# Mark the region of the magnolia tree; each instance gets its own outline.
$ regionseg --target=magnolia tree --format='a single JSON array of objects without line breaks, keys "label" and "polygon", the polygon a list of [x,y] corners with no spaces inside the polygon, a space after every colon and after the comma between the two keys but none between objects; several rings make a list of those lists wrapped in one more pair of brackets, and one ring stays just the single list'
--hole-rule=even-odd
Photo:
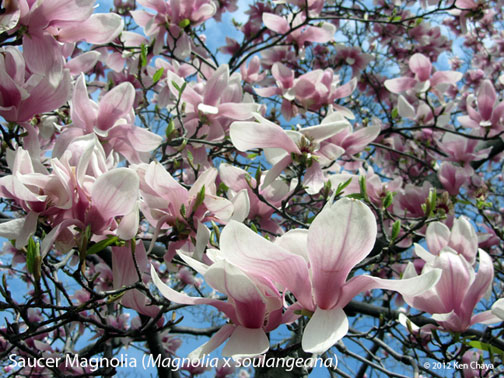
[{"label": "magnolia tree", "polygon": [[[109,13],[95,13],[95,0],[15,0],[1,2],[0,19],[1,236],[3,240],[0,293],[0,356],[5,376],[111,376],[124,367],[121,374],[142,375],[142,353],[159,377],[217,376],[298,377],[303,376],[478,377],[499,375],[504,354],[503,229],[504,74],[503,1],[445,0],[402,1],[300,0],[238,2],[234,0],[114,0]],[[214,33],[227,34],[226,45],[217,46]],[[242,22],[231,19],[238,10]]]}]

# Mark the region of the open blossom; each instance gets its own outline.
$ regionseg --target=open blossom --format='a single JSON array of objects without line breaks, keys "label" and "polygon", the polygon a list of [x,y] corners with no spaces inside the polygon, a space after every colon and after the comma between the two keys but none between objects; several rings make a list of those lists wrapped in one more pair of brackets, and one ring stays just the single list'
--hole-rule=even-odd
[{"label": "open blossom", "polygon": [[[463,332],[475,323],[491,323],[496,321],[490,310],[473,315],[473,311],[478,303],[485,295],[491,287],[494,274],[493,262],[489,255],[479,248],[479,267],[477,273],[475,270],[462,254],[458,254],[456,250],[446,246],[436,255],[427,252],[422,247],[417,245],[414,252],[426,262],[422,271],[423,275],[433,269],[442,269],[441,278],[435,287],[417,295],[402,295],[406,302],[417,310],[428,312],[445,329],[457,332]],[[411,262],[402,277],[408,278],[418,276]]]},{"label": "open blossom", "polygon": [[[324,43],[333,39],[336,29],[334,25],[324,22],[321,27],[309,26],[310,25],[300,27],[306,19],[305,12],[300,12],[292,19],[287,18],[271,13],[263,13],[262,18],[266,27],[270,30],[280,34],[287,34],[287,40],[294,41],[301,50],[304,46],[305,42],[315,42]],[[295,30],[289,33],[292,28],[296,28]]]},{"label": "open blossom", "polygon": [[155,227],[156,236],[162,229],[173,227],[182,235],[188,236],[194,234],[193,227],[197,229],[206,221],[217,220],[224,223],[229,220],[233,214],[234,208],[233,203],[225,198],[217,196],[215,181],[218,173],[215,168],[209,169],[202,173],[189,190],[185,188],[174,179],[160,163],[153,162],[149,164],[141,164],[134,167],[140,178],[140,190],[143,200],[140,205],[143,213],[151,225]]},{"label": "open blossom", "polygon": [[399,93],[409,90],[413,90],[416,92],[424,92],[430,88],[434,88],[443,93],[448,87],[448,86],[456,84],[462,77],[461,73],[453,71],[438,71],[432,74],[432,65],[429,58],[419,53],[415,53],[409,60],[409,69],[413,76],[405,76],[388,80],[385,81],[385,86],[390,92]]},{"label": "open blossom", "polygon": [[[40,41],[43,33],[47,33],[55,37],[62,42],[75,42],[83,40],[89,43],[97,44],[110,42],[113,39],[120,33],[123,27],[123,23],[122,19],[119,15],[111,13],[101,13],[93,14],[94,8],[95,0],[46,0],[38,2],[33,2],[25,0],[20,0],[20,5],[21,13],[19,22],[23,25],[27,26],[30,37],[35,42]],[[39,52],[41,57],[49,52],[35,48],[34,51]]]},{"label": "open blossom", "polygon": [[93,235],[105,235],[113,232],[123,239],[128,240],[135,236],[138,228],[138,208],[136,204],[139,186],[139,178],[133,170],[124,167],[118,168],[109,165],[100,144],[93,134],[74,139],[61,159],[51,159],[52,172],[36,172],[32,166],[30,156],[23,150],[19,149],[16,157],[13,175],[9,175],[0,179],[0,191],[3,196],[13,199],[26,209],[28,216],[22,220],[16,219],[1,227],[11,226],[10,232],[14,233],[14,228],[19,228],[18,236],[24,245],[29,235],[34,232],[39,217],[43,217],[52,228],[42,242],[41,255],[47,253],[55,241],[59,241],[61,249],[68,250],[75,245],[75,236],[68,227],[75,226],[84,231],[88,226]]},{"label": "open blossom", "polygon": [[313,194],[318,192],[323,186],[325,180],[322,171],[321,164],[332,162],[343,153],[342,149],[336,146],[326,149],[322,152],[320,148],[321,142],[329,138],[348,125],[348,121],[340,119],[324,122],[320,125],[305,128],[298,131],[285,130],[257,114],[253,114],[258,122],[234,122],[230,128],[231,141],[238,150],[245,151],[256,148],[264,148],[267,158],[273,165],[262,183],[263,189],[271,184],[277,176],[293,162],[304,164],[308,167],[304,179],[308,192]]},{"label": "open blossom", "polygon": [[45,66],[36,59],[39,59],[26,51],[22,53],[14,47],[0,48],[0,115],[8,121],[19,122],[27,121],[35,115],[41,113],[51,111],[58,108],[66,102],[70,94],[71,85],[69,71],[64,69],[62,60],[49,60]]},{"label": "open blossom", "polygon": [[[248,99],[243,93],[240,74],[230,74],[228,65],[221,65],[217,70],[208,72],[208,80],[195,84],[187,83],[173,72],[168,72],[168,87],[176,100],[180,95],[181,101],[185,102],[185,116],[183,120],[183,125],[179,124],[178,127],[183,128],[191,136],[206,135],[206,140],[222,140],[225,136],[231,123],[235,120],[245,120],[252,117],[252,113],[258,109],[258,105]],[[181,87],[185,87],[183,91],[179,93]]]},{"label": "open blossom", "polygon": [[439,143],[441,150],[449,155],[447,160],[460,163],[468,167],[470,163],[474,161],[485,159],[491,151],[491,147],[485,148],[481,148],[483,145],[479,140],[465,137],[464,136],[451,133],[446,133],[440,143]]},{"label": "open blossom", "polygon": [[153,266],[150,271],[154,283],[164,297],[176,303],[193,305],[204,304],[213,306],[225,314],[231,323],[225,325],[207,342],[191,353],[190,357],[198,359],[211,352],[227,340],[226,345],[222,352],[222,356],[243,357],[253,357],[266,352],[269,348],[269,341],[265,333],[276,328],[282,323],[294,320],[292,316],[282,314],[282,299],[280,294],[273,285],[256,280],[225,260],[217,259],[209,266],[180,253],[179,256],[190,266],[202,275],[205,280],[211,287],[227,296],[227,302],[218,299],[190,297],[172,289],[161,281]]},{"label": "open blossom", "polygon": [[80,136],[93,133],[103,142],[103,146],[107,155],[112,151],[119,152],[132,163],[139,163],[146,160],[150,154],[160,143],[162,139],[160,136],[140,127],[135,126],[135,116],[133,110],[135,91],[133,85],[128,82],[123,82],[106,93],[98,104],[89,98],[83,74],[77,80],[73,93],[71,109],[72,125],[64,129],[54,148],[54,155],[60,157],[71,141]]},{"label": "open blossom", "polygon": [[[326,105],[332,104],[334,108],[352,114],[348,110],[341,106],[333,104],[335,100],[346,97],[352,94],[358,82],[354,79],[338,87],[340,80],[338,75],[335,75],[333,70],[329,68],[324,70],[320,69],[308,72],[295,78],[295,72],[280,62],[275,62],[270,70],[277,86],[264,87],[262,88],[255,88],[255,92],[261,96],[266,97],[270,97],[276,95],[281,95],[283,99],[281,110],[284,117],[288,120],[295,116],[298,111],[298,107],[294,102],[307,109],[315,111]],[[354,117],[349,114],[349,118]]]},{"label": "open blossom", "polygon": [[486,129],[490,129],[490,136],[500,133],[504,130],[504,124],[502,119],[504,115],[504,101],[499,102],[493,84],[488,80],[484,80],[481,84],[478,92],[477,103],[478,111],[473,106],[473,96],[468,96],[466,108],[467,108],[468,115],[458,117],[458,121],[465,127],[477,129],[482,129],[484,134]]},{"label": "open blossom", "polygon": [[181,59],[186,58],[191,52],[192,48],[191,43],[191,39],[188,34],[184,32],[184,23],[188,21],[188,25],[197,26],[213,16],[216,12],[217,8],[215,3],[210,0],[181,0],[161,1],[139,0],[138,3],[144,7],[155,11],[155,15],[143,9],[134,10],[130,12],[136,23],[143,28],[146,35],[154,40],[154,52],[156,55],[162,50],[166,39],[166,42],[170,48],[174,49],[174,54]]},{"label": "open blossom", "polygon": [[[221,163],[219,167],[219,176],[223,183],[229,188],[227,195],[234,203],[235,209],[237,206],[235,199],[245,191],[248,199],[248,211],[242,219],[232,218],[242,222],[245,218],[258,221],[262,229],[278,234],[284,233],[282,229],[271,217],[275,210],[259,199],[252,188],[257,187],[257,182],[249,173],[240,168],[225,163]],[[265,198],[269,203],[275,206],[280,206],[282,201],[293,191],[293,185],[289,186],[281,179],[277,177],[268,187],[259,187],[259,194]],[[264,180],[265,176],[264,173],[262,179]],[[294,183],[297,184],[296,179]]]},{"label": "open blossom", "polygon": [[439,278],[440,270],[434,270],[413,280],[392,281],[366,275],[358,275],[347,281],[348,276],[353,268],[369,254],[375,242],[377,230],[375,219],[370,209],[359,200],[341,199],[318,214],[308,230],[292,230],[277,239],[274,244],[264,239],[243,225],[236,222],[230,222],[222,232],[220,242],[220,251],[224,258],[261,282],[274,283],[289,290],[296,298],[297,302],[289,309],[292,311],[304,309],[313,313],[303,333],[302,346],[304,351],[314,353],[323,353],[339,340],[345,336],[348,330],[348,320],[343,309],[351,300],[361,292],[375,288],[395,290],[406,295],[417,295],[433,286]]},{"label": "open blossom", "polygon": [[[430,253],[437,255],[446,247],[450,247],[459,254],[463,256],[471,265],[475,261],[478,250],[478,238],[474,229],[469,220],[464,217],[455,219],[451,230],[444,224],[440,222],[434,222],[429,224],[426,233],[426,240]],[[417,248],[421,248],[419,245]]]}]

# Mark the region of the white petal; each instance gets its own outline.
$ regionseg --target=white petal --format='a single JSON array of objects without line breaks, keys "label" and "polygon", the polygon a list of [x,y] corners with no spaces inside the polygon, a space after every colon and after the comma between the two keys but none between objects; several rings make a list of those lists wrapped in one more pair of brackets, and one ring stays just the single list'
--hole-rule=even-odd
[{"label": "white petal", "polygon": [[347,317],[341,308],[336,308],[329,310],[325,310],[317,308],[311,319],[309,321],[304,331],[302,339],[302,348],[305,352],[321,354],[326,351],[347,334],[349,326]]},{"label": "white petal", "polygon": [[251,329],[240,326],[237,326],[223,350],[222,355],[226,357],[241,358],[254,357],[263,354],[269,349],[270,343],[263,329]]}]

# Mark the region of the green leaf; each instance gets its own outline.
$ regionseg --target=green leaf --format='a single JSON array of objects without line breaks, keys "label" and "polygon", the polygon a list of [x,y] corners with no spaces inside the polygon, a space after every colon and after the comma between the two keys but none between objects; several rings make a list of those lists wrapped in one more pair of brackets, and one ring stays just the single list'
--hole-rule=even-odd
[{"label": "green leaf", "polygon": [[185,89],[187,85],[187,82],[184,82],[182,86],[179,90],[179,95],[183,95],[182,94]]},{"label": "green leaf", "polygon": [[184,29],[188,26],[189,26],[191,22],[190,21],[190,20],[186,18],[186,19],[181,20],[179,23],[179,27],[183,29]]},{"label": "green leaf", "polygon": [[222,181],[219,185],[217,192],[218,196],[220,194],[228,193],[226,192],[230,189],[229,188],[226,184],[225,185]]},{"label": "green leaf", "polygon": [[171,82],[174,88],[180,93],[180,88],[176,82],[174,81]]},{"label": "green leaf", "polygon": [[36,272],[38,272],[38,262],[40,262],[40,247],[39,243],[36,243],[32,237],[28,241],[26,261],[27,268],[29,272],[30,273],[35,275]]},{"label": "green leaf", "polygon": [[399,116],[398,111],[398,110],[399,109],[395,108],[393,109],[391,114],[392,118],[397,118]]},{"label": "green leaf", "polygon": [[348,180],[343,183],[340,183],[337,188],[336,193],[335,195],[337,196],[351,183],[352,179],[353,178],[349,178]]},{"label": "green leaf", "polygon": [[488,353],[497,354],[503,356],[504,356],[504,351],[490,344],[478,341],[468,341],[470,342],[465,342],[465,344],[474,348],[481,349],[479,350],[490,352]]},{"label": "green leaf", "polygon": [[147,65],[147,57],[148,49],[146,45],[144,44],[142,44],[141,47],[141,66],[144,67]]},{"label": "green leaf", "polygon": [[175,128],[174,121],[172,120],[170,120],[166,129],[165,134],[168,139],[170,139],[173,132],[174,132]]},{"label": "green leaf", "polygon": [[400,220],[396,220],[393,225],[392,227],[391,240],[393,241],[399,236],[401,229],[401,222]]},{"label": "green leaf", "polygon": [[189,162],[191,165],[192,167],[194,160],[194,158],[192,152],[189,150],[187,150],[187,158]]},{"label": "green leaf", "polygon": [[361,193],[354,193],[347,195],[346,198],[356,199],[360,200],[364,199],[364,198]]},{"label": "green leaf", "polygon": [[183,217],[187,216],[186,215],[186,208],[184,204],[182,204],[180,209],[180,213],[182,216]]},{"label": "green leaf", "polygon": [[383,208],[386,209],[392,204],[394,196],[394,193],[392,192],[388,192],[385,198],[382,200]]},{"label": "green leaf", "polygon": [[116,301],[126,294],[126,291],[124,291],[122,292],[117,294],[111,295],[108,296],[107,303],[109,304],[114,302],[115,301]]},{"label": "green leaf", "polygon": [[162,67],[158,69],[153,76],[153,83],[157,83],[161,78],[164,72],[164,68]]},{"label": "green leaf", "polygon": [[262,172],[261,167],[259,166],[256,171],[255,174],[255,178],[257,185],[259,185],[261,180]]},{"label": "green leaf", "polygon": [[362,177],[359,177],[359,183],[361,194],[363,199],[367,199],[367,194],[366,179],[364,176],[360,176]]},{"label": "green leaf", "polygon": [[196,199],[193,209],[193,212],[195,212],[199,206],[203,203],[205,196],[205,185],[203,185],[201,189],[198,193]]},{"label": "green leaf", "polygon": [[258,231],[256,225],[253,223],[251,223],[250,227],[252,230],[253,231],[256,233],[258,233]]},{"label": "green leaf", "polygon": [[91,246],[87,251],[87,255],[95,254],[101,251],[107,247],[111,245],[116,243],[119,239],[117,236],[113,236],[106,239],[100,241]]}]

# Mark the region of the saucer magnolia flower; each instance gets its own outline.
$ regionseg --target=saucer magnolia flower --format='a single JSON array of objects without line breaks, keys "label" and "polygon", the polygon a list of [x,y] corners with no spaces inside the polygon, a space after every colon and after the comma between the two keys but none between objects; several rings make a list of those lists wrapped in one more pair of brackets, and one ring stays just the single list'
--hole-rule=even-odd
[{"label": "saucer magnolia flower", "polygon": [[[26,1],[22,0],[21,3],[27,3],[22,7],[20,24],[27,26],[30,37],[34,40],[34,43],[41,41],[44,31],[54,36],[61,42],[72,42],[85,41],[92,44],[101,44],[110,42],[123,30],[123,23],[122,19],[119,15],[112,13],[101,13],[93,14],[95,6],[95,0],[60,0]],[[47,51],[37,49],[42,55],[47,53]],[[25,8],[29,6],[29,10]]]},{"label": "saucer magnolia flower", "polygon": [[[478,237],[474,229],[468,220],[464,217],[460,217],[454,221],[451,231],[446,225],[440,222],[436,222],[430,223],[426,231],[426,241],[430,252],[434,255],[438,255],[444,247],[449,247],[465,258],[470,264],[474,263],[478,249]],[[417,250],[421,248],[424,249],[421,246],[417,245]]]},{"label": "saucer magnolia flower", "polygon": [[221,65],[218,69],[207,75],[208,80],[194,85],[189,84],[173,72],[168,72],[168,85],[172,94],[176,99],[180,96],[181,101],[185,102],[185,116],[183,122],[183,128],[190,135],[196,134],[205,135],[207,140],[219,140],[223,138],[232,121],[250,119],[253,112],[258,110],[258,105],[252,102],[247,102],[243,94],[240,74],[235,73],[230,76],[229,65]]},{"label": "saucer magnolia flower", "polygon": [[432,65],[429,58],[420,53],[415,53],[409,60],[409,68],[414,77],[407,76],[386,80],[384,84],[389,91],[397,94],[408,90],[413,89],[417,92],[424,92],[430,88],[436,88],[443,92],[449,85],[453,85],[461,79],[463,75],[461,73],[453,71],[439,71],[432,74]]},{"label": "saucer magnolia flower", "polygon": [[56,59],[45,66],[37,62],[33,55],[26,52],[22,53],[14,47],[0,48],[0,115],[8,121],[19,122],[27,121],[37,114],[57,109],[67,101],[71,88],[69,71],[63,69],[62,62]]},{"label": "saucer magnolia flower", "polygon": [[71,110],[72,126],[66,128],[58,140],[54,149],[54,156],[60,156],[74,138],[91,133],[96,134],[102,142],[107,156],[112,149],[120,153],[132,163],[139,163],[148,159],[149,153],[155,149],[161,142],[161,137],[143,128],[134,125],[135,119],[133,108],[135,96],[135,90],[132,84],[128,82],[123,82],[106,93],[98,104],[89,98],[83,73],[76,82],[72,99]]},{"label": "saucer magnolia flower", "polygon": [[[327,22],[323,22],[322,27],[307,26],[299,27],[306,19],[305,13],[299,13],[291,20],[272,13],[263,13],[262,17],[264,25],[270,30],[280,34],[287,34],[287,40],[295,41],[299,48],[303,49],[305,42],[314,42],[325,43],[331,41],[336,31],[336,27],[332,24]],[[295,29],[291,33],[291,29]]]},{"label": "saucer magnolia flower", "polygon": [[[489,310],[473,316],[473,312],[478,302],[485,296],[492,284],[494,273],[492,258],[483,250],[479,248],[479,267],[477,272],[465,258],[462,254],[458,254],[456,250],[449,247],[444,247],[437,256],[429,253],[417,245],[414,252],[426,262],[422,272],[423,274],[437,268],[442,270],[442,275],[436,286],[417,295],[403,295],[404,300],[415,309],[427,312],[445,329],[456,332],[463,332],[475,323],[486,323],[495,321],[495,317]],[[416,271],[412,264],[409,264],[404,273],[403,277],[416,277]]]},{"label": "saucer magnolia flower", "polygon": [[141,164],[134,167],[140,178],[140,189],[143,199],[141,206],[142,211],[148,222],[156,228],[156,235],[163,229],[170,227],[178,227],[179,232],[188,234],[193,232],[188,222],[191,218],[194,225],[212,220],[224,222],[231,218],[234,208],[233,203],[225,198],[217,196],[215,182],[218,172],[215,168],[208,169],[199,176],[189,190],[185,188],[172,177],[160,163],[152,162],[148,164]]},{"label": "saucer magnolia flower", "polygon": [[154,54],[157,55],[163,50],[166,36],[166,44],[173,49],[176,56],[182,59],[186,58],[191,52],[191,40],[188,34],[184,32],[184,25],[189,26],[197,26],[213,16],[217,10],[216,2],[209,0],[177,0],[167,1],[159,0],[155,1],[147,0],[139,0],[138,2],[144,9],[155,10],[155,15],[142,9],[138,9],[130,12],[135,22],[144,29],[144,34],[155,40],[154,45]]},{"label": "saucer magnolia flower", "polygon": [[440,181],[449,194],[454,196],[458,195],[461,187],[467,182],[474,172],[470,165],[466,165],[465,167],[459,167],[452,164],[448,162],[443,162],[440,167],[438,173],[438,177]]},{"label": "saucer magnolia flower", "polygon": [[478,129],[481,127],[485,128],[492,127],[494,133],[502,131],[504,126],[501,122],[501,119],[504,114],[504,101],[498,102],[497,95],[493,85],[489,80],[484,80],[481,84],[478,93],[477,101],[478,111],[472,106],[473,96],[468,96],[467,101],[467,109],[468,115],[458,117],[458,121],[465,127]]},{"label": "saucer magnolia flower", "polygon": [[264,285],[254,280],[235,266],[224,260],[219,260],[208,266],[193,259],[179,252],[180,257],[190,266],[203,276],[206,282],[214,289],[227,295],[227,302],[216,299],[191,297],[173,290],[161,281],[153,267],[151,267],[151,275],[154,283],[164,297],[176,303],[193,305],[204,304],[214,306],[228,317],[230,323],[223,326],[208,342],[201,346],[189,355],[193,358],[198,359],[211,352],[225,341],[229,339],[222,352],[222,356],[231,356],[235,358],[252,357],[265,353],[269,348],[269,341],[265,333],[274,329],[287,320],[282,314],[282,300],[280,295],[273,285]]},{"label": "saucer magnolia flower", "polygon": [[471,162],[481,160],[487,158],[491,150],[491,147],[485,148],[479,148],[483,145],[479,140],[463,137],[463,136],[451,133],[446,133],[439,145],[442,151],[449,155],[447,160],[460,163],[467,165]]},{"label": "saucer magnolia flower", "polygon": [[298,302],[291,307],[290,311],[303,309],[313,313],[303,333],[302,347],[306,352],[323,353],[345,336],[348,330],[348,320],[343,309],[351,300],[361,292],[375,288],[390,289],[409,295],[419,294],[433,286],[439,278],[440,270],[435,270],[412,280],[387,280],[365,275],[358,275],[347,281],[348,276],[354,267],[366,257],[372,249],[377,235],[376,219],[370,209],[360,201],[345,198],[337,201],[334,205],[324,208],[316,217],[308,230],[292,230],[277,239],[274,244],[261,237],[242,224],[231,222],[222,230],[220,242],[220,250],[225,259],[262,282],[271,282],[287,289],[294,294]]},{"label": "saucer magnolia flower", "polygon": [[262,184],[262,189],[271,184],[279,174],[293,162],[305,164],[307,168],[304,180],[308,193],[315,194],[322,188],[325,181],[320,163],[321,158],[325,163],[334,160],[342,154],[343,150],[335,145],[330,151],[326,150],[323,155],[319,150],[320,143],[334,135],[344,128],[348,126],[348,121],[342,119],[302,129],[298,131],[285,130],[256,113],[255,117],[258,122],[234,122],[230,128],[230,135],[233,145],[240,151],[245,151],[257,148],[264,148],[267,159],[273,164]]},{"label": "saucer magnolia flower", "polygon": [[[224,163],[219,164],[219,176],[222,181],[229,189],[227,195],[234,200],[241,193],[246,192],[249,202],[249,208],[245,218],[257,220],[262,229],[267,230],[273,233],[282,234],[283,230],[271,217],[274,212],[272,208],[258,198],[253,189],[257,186],[256,180],[246,171],[240,168]],[[265,198],[269,203],[275,206],[281,206],[281,202],[292,192],[294,185],[288,186],[285,181],[277,178],[272,184],[265,188],[259,188],[259,194]],[[233,205],[237,207],[236,200]],[[239,219],[233,217],[233,219],[240,221]]]}]

